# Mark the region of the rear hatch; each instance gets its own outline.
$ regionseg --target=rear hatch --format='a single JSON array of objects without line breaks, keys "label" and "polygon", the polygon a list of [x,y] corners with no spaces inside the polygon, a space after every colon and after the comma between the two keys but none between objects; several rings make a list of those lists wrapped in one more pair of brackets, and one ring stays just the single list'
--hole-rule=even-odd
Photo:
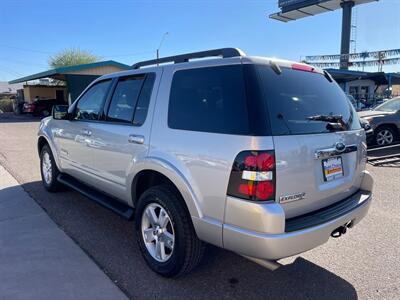
[{"label": "rear hatch", "polygon": [[365,133],[361,128],[357,113],[342,90],[328,74],[303,65],[294,64],[288,67],[279,67],[267,65],[257,65],[253,67],[258,75],[260,87],[263,92],[262,98],[268,110],[270,127],[274,143],[276,162],[276,201],[281,203],[288,218],[300,215],[327,206],[344,199],[357,191],[360,187],[362,172],[365,168]]}]

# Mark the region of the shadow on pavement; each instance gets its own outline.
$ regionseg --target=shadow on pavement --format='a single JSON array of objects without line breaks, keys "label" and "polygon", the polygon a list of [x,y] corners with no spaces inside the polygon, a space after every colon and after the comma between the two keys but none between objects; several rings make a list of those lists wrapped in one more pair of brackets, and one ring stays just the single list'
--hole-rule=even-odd
[{"label": "shadow on pavement", "polygon": [[38,122],[42,119],[41,117],[37,117],[27,114],[21,114],[17,115],[13,113],[0,113],[0,123],[11,123],[30,122]]},{"label": "shadow on pavement", "polygon": [[23,188],[43,207],[48,214],[104,271],[128,296],[134,299],[152,298],[211,299],[337,299],[357,299],[357,292],[350,283],[327,270],[303,258],[297,258],[293,264],[287,265],[273,272],[265,269],[233,253],[212,246],[208,247],[204,258],[199,267],[186,277],[178,279],[165,279],[155,274],[146,266],[136,245],[135,235],[132,222],[126,221],[109,211],[93,203],[72,190],[53,194],[45,192],[40,181],[23,184]]}]

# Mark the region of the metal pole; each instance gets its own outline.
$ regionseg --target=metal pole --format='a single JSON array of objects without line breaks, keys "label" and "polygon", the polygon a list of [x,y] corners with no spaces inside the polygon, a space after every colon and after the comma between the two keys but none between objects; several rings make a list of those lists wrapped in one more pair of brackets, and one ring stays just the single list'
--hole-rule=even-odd
[{"label": "metal pole", "polygon": [[169,33],[170,32],[165,32],[162,37],[159,45],[156,51],[156,56],[158,60],[159,58],[159,50],[160,50],[163,43],[166,37]]},{"label": "metal pole", "polygon": [[340,69],[348,69],[349,60],[350,46],[351,27],[352,7],[354,6],[354,2],[352,1],[345,1],[341,3],[342,11],[342,22],[341,45],[341,50],[340,55],[341,53],[340,64]]}]

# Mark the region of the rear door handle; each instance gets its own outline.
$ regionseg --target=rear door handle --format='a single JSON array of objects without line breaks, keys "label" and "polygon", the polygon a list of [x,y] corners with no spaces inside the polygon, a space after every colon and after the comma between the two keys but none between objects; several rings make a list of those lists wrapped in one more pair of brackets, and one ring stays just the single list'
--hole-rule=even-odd
[{"label": "rear door handle", "polygon": [[143,144],[145,140],[144,136],[140,135],[136,135],[132,134],[130,136],[129,134],[128,142],[130,143]]},{"label": "rear door handle", "polygon": [[81,131],[82,135],[89,136],[93,135],[92,134],[92,132],[91,131],[87,129],[84,129]]}]

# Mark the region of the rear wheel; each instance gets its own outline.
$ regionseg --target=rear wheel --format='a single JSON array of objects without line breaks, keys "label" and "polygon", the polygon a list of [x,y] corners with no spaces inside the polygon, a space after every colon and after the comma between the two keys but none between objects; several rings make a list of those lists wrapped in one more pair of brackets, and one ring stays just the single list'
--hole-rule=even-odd
[{"label": "rear wheel", "polygon": [[174,189],[167,185],[159,185],[151,188],[144,192],[138,201],[135,212],[135,225],[138,243],[139,247],[144,258],[149,267],[154,271],[159,274],[166,277],[176,277],[181,276],[191,271],[201,260],[204,250],[204,244],[197,237],[188,211],[180,196]]},{"label": "rear wheel", "polygon": [[44,145],[41,151],[40,158],[40,164],[42,181],[43,185],[48,191],[52,192],[56,192],[62,189],[61,183],[58,182],[57,178],[60,173],[55,163],[53,155],[49,146],[48,145]]},{"label": "rear wheel", "polygon": [[392,144],[396,139],[396,132],[391,127],[387,126],[382,126],[377,129],[375,135],[375,143],[379,146],[384,146]]}]

